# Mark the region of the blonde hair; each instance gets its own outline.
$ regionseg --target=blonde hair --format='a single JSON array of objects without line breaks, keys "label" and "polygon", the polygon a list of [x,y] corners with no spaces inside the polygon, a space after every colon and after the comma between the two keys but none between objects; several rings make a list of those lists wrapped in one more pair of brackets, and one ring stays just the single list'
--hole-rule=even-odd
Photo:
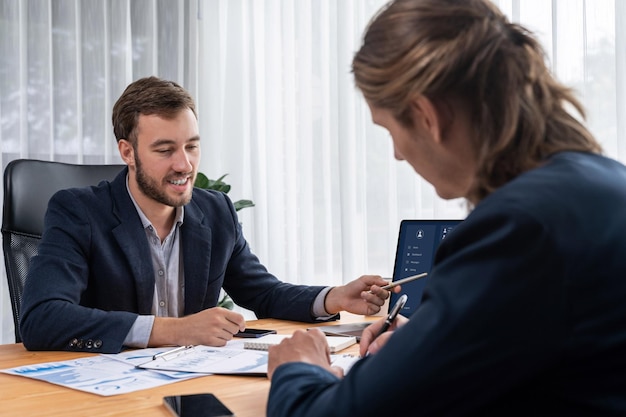
[{"label": "blonde hair", "polygon": [[480,200],[521,173],[538,166],[551,154],[566,150],[601,153],[601,148],[588,130],[565,109],[568,103],[585,119],[584,109],[570,89],[557,82],[546,66],[544,51],[528,30],[509,21],[489,0],[397,0],[389,3],[371,21],[364,36],[362,46],[353,59],[352,68],[357,86],[371,105],[390,110],[402,125],[411,126],[412,122],[408,111],[410,101],[421,94],[435,101],[452,97],[459,98],[468,106],[476,134],[477,171],[473,188],[467,197],[474,202]]}]

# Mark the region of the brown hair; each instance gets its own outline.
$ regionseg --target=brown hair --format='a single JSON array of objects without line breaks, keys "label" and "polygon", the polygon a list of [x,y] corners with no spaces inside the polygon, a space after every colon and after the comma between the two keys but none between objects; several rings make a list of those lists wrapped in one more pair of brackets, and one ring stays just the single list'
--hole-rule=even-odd
[{"label": "brown hair", "polygon": [[127,87],[114,105],[112,113],[112,123],[116,140],[125,139],[135,145],[136,139],[136,131],[139,114],[150,115],[155,114],[165,118],[173,118],[182,110],[190,108],[197,117],[194,100],[186,90],[176,83],[152,76],[137,80]]},{"label": "brown hair", "polygon": [[565,109],[568,103],[585,119],[584,109],[571,90],[558,83],[546,67],[544,51],[528,30],[519,25],[510,23],[502,13],[487,0],[397,0],[389,2],[371,21],[365,33],[362,46],[353,59],[352,68],[357,86],[371,105],[390,110],[402,125],[411,126],[409,103],[420,94],[436,101],[452,97],[460,98],[468,106],[476,134],[477,171],[473,188],[467,198],[477,202],[521,173],[538,166],[551,154],[565,150],[601,152],[601,148],[588,130]]}]

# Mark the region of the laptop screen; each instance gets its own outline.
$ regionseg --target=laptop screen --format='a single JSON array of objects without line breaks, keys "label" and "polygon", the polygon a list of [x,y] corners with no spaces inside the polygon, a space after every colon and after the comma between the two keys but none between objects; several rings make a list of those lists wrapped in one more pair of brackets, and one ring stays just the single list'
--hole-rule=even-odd
[{"label": "laptop screen", "polygon": [[[436,251],[440,243],[462,220],[402,220],[400,227],[392,282],[425,272],[430,274],[433,264]],[[429,277],[425,277],[402,285],[402,291],[398,293],[392,293],[389,304],[390,310],[402,294],[408,294],[408,300],[400,314],[407,317],[413,314],[420,304],[425,285]]]}]

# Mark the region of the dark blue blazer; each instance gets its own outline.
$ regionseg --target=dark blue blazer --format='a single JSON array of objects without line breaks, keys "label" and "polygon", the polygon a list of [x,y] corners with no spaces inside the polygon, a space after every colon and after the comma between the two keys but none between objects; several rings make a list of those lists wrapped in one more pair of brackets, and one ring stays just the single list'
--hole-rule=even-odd
[{"label": "dark blue blazer", "polygon": [[[20,330],[25,347],[34,350],[84,350],[95,352],[115,353],[122,349],[122,344],[137,316],[151,314],[155,282],[149,247],[143,226],[126,188],[126,168],[111,182],[103,182],[97,186],[59,191],[51,198],[45,220],[45,228],[38,254],[32,261],[23,296]],[[301,286],[284,283],[269,273],[252,252],[243,236],[233,205],[224,193],[194,188],[192,201],[185,206],[184,222],[180,229],[184,267],[185,301],[185,315],[216,306],[221,287],[225,289],[237,304],[255,312],[259,318],[270,317],[312,322],[311,311],[313,300],[323,287]]]},{"label": "dark blue blazer", "polygon": [[272,381],[267,415],[272,417],[357,416],[626,416],[626,166],[598,155],[568,152],[555,155],[543,166],[521,175],[483,200],[441,244],[421,304],[405,326],[396,331],[380,352],[360,360],[342,381],[318,367],[302,363],[287,363],[277,368]]}]

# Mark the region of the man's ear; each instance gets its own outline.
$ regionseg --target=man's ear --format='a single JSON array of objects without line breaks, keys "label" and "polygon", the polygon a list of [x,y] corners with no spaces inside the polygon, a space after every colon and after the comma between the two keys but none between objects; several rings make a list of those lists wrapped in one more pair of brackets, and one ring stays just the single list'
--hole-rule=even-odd
[{"label": "man's ear", "polygon": [[422,95],[421,95],[411,101],[411,111],[414,123],[416,128],[427,131],[434,140],[439,143],[442,139],[442,122],[440,113],[432,100]]},{"label": "man's ear", "polygon": [[130,167],[134,166],[135,159],[134,156],[134,149],[132,145],[128,140],[124,139],[120,139],[118,142],[118,149],[121,157],[124,162]]}]

